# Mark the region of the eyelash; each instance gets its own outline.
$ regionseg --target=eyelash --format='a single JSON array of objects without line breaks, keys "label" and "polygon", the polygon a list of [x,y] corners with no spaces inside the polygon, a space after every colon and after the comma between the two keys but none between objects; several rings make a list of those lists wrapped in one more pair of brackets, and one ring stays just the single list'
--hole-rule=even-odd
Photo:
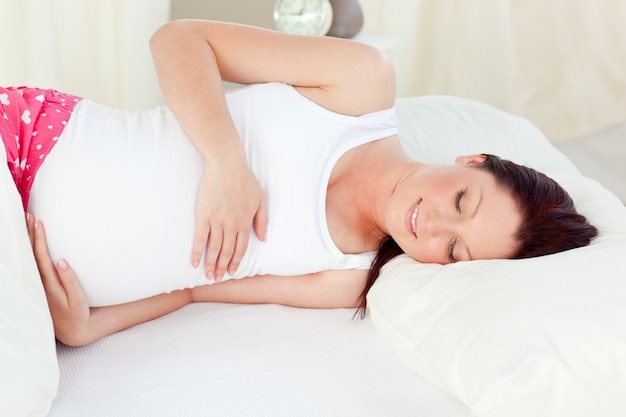
[{"label": "eyelash", "polygon": [[453,263],[457,262],[456,261],[453,254],[454,250],[454,248],[457,240],[455,237],[450,243],[448,247],[448,258],[449,262]]},{"label": "eyelash", "polygon": [[466,192],[466,189],[462,189],[456,194],[455,203],[455,208],[459,214],[461,213],[460,202],[461,199]]},{"label": "eyelash", "polygon": [[[460,201],[463,196],[466,192],[466,189],[461,189],[456,195],[454,207],[459,214],[461,214]],[[448,247],[448,259],[451,263],[455,263],[456,261],[453,254],[454,252],[454,248],[457,241],[455,237],[450,243]]]}]

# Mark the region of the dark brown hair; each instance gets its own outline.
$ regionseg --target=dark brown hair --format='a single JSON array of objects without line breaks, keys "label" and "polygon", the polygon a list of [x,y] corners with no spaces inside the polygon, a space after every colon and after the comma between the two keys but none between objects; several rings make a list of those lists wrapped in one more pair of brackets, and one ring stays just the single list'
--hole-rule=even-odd
[{"label": "dark brown hair", "polygon": [[[518,259],[542,256],[588,245],[592,238],[598,234],[598,230],[588,223],[587,219],[576,211],[573,201],[569,195],[558,183],[541,172],[489,154],[483,154],[487,157],[484,162],[474,166],[493,174],[499,185],[510,192],[517,204],[521,217],[521,227],[517,230],[516,237],[518,248],[512,259]],[[361,302],[356,314],[364,317],[366,310],[366,296],[378,277],[381,269],[386,263],[403,252],[391,237],[387,237],[381,242],[378,253],[372,263],[365,287],[361,294]]]}]

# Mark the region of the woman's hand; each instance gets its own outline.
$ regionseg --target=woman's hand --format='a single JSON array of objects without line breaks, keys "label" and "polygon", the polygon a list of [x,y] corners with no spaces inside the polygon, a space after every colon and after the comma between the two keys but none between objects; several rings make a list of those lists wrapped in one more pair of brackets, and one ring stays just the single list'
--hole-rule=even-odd
[{"label": "woman's hand", "polygon": [[56,338],[64,344],[72,346],[80,346],[88,344],[108,335],[151,320],[181,308],[192,301],[190,290],[181,290],[131,302],[103,307],[90,307],[74,272],[65,260],[59,260],[55,266],[49,254],[43,224],[37,221],[31,214],[27,214],[27,227],[37,264],[39,269],[52,318]]},{"label": "woman's hand", "polygon": [[240,164],[222,159],[219,161],[207,162],[199,188],[196,207],[196,226],[192,257],[194,267],[198,266],[202,256],[205,251],[205,271],[207,278],[220,281],[225,273],[235,274],[247,248],[251,226],[260,240],[265,240],[267,221],[267,206],[264,192],[245,160]]},{"label": "woman's hand", "polygon": [[55,335],[58,340],[68,345],[76,346],[87,343],[91,340],[90,333],[90,311],[87,301],[74,272],[65,260],[59,260],[55,265],[49,254],[46,241],[45,231],[42,223],[38,221],[31,215],[27,213],[27,228],[43,284],[54,326]]},{"label": "woman's hand", "polygon": [[331,111],[353,116],[359,116],[392,107],[395,101],[395,75],[390,62],[379,50],[361,43],[330,37],[297,36],[249,26],[197,20],[181,20],[167,23],[155,32],[149,42],[163,97],[183,129],[205,160],[205,171],[197,198],[195,235],[192,252],[192,264],[197,267],[204,252],[206,276],[219,281],[225,272],[234,273],[246,249],[251,225],[263,241],[267,222],[264,194],[246,162],[245,152],[225,97],[223,81],[244,84],[281,82],[293,85],[306,97]]}]

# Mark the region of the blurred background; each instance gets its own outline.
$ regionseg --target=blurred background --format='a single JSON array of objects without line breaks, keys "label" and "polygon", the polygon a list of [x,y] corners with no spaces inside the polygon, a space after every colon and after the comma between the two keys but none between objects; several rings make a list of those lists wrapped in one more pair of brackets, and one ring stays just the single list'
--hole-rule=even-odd
[{"label": "blurred background", "polygon": [[[528,118],[588,176],[597,179],[626,202],[626,2],[619,0],[357,0],[363,12],[364,24],[359,37],[376,40],[394,64],[398,77],[397,96],[402,97],[431,94],[456,95],[485,102],[503,110]],[[214,19],[274,28],[272,17],[275,0],[0,0],[0,85],[31,85],[54,88],[86,97],[111,106],[126,109],[147,109],[162,103],[147,44],[152,32],[170,19],[189,18]]]}]

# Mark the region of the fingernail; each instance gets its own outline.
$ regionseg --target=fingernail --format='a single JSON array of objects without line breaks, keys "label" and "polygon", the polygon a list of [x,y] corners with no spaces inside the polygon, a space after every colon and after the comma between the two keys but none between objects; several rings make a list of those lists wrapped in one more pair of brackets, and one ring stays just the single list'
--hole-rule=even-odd
[{"label": "fingernail", "polygon": [[69,267],[67,263],[64,259],[60,259],[57,263],[59,269],[66,271]]},{"label": "fingernail", "polygon": [[207,279],[212,280],[213,280],[213,272],[210,271],[206,273],[206,275]]},{"label": "fingernail", "polygon": [[199,265],[199,261],[193,261],[192,264],[194,268],[197,268]]},{"label": "fingernail", "polygon": [[30,213],[27,212],[26,214],[26,218],[27,222],[30,222],[32,217]]},{"label": "fingernail", "polygon": [[37,221],[35,222],[35,226],[33,227],[38,228],[40,223],[41,222]]}]

